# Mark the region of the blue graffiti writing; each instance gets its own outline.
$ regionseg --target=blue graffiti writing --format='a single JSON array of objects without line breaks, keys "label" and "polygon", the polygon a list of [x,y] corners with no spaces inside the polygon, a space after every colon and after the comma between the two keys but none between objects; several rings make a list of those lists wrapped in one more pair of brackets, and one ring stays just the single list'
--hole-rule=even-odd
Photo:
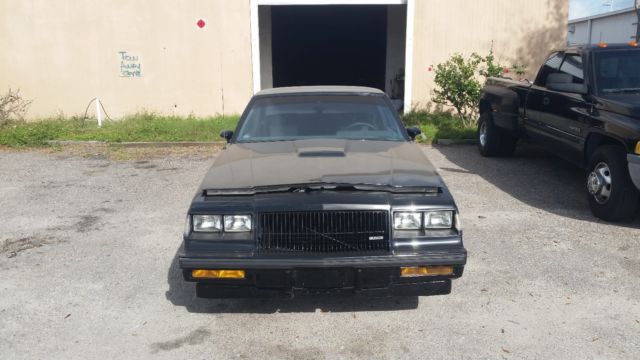
[{"label": "blue graffiti writing", "polygon": [[120,58],[119,56],[120,64],[120,77],[142,77],[141,64],[139,56],[132,55],[125,51],[119,51]]}]

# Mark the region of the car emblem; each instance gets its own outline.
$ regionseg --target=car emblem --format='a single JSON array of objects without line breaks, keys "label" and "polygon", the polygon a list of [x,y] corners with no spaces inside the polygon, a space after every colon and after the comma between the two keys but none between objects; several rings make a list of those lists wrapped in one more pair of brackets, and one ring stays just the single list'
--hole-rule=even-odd
[{"label": "car emblem", "polygon": [[376,240],[383,240],[384,238],[384,236],[369,236],[369,240],[371,241]]}]

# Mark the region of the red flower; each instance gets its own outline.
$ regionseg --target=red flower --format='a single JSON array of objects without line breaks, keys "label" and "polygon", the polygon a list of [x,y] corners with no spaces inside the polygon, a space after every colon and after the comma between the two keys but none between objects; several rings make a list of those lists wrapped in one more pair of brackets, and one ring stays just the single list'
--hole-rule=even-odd
[{"label": "red flower", "polygon": [[204,20],[203,19],[199,19],[196,24],[199,28],[203,28],[206,24]]},{"label": "red flower", "polygon": [[429,73],[430,72],[432,71],[432,67],[430,65],[428,68]]},{"label": "red flower", "polygon": [[509,68],[504,68],[503,71],[503,73],[508,74],[510,72]]}]

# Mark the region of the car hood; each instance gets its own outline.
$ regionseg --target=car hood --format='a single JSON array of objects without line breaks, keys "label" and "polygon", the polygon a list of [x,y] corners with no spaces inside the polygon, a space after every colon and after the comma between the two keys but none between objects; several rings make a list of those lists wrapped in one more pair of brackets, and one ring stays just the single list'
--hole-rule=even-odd
[{"label": "car hood", "polygon": [[640,95],[636,94],[627,94],[623,95],[610,95],[599,97],[600,108],[603,110],[635,118],[640,120]]},{"label": "car hood", "polygon": [[417,145],[402,141],[341,140],[333,139],[305,140],[250,143],[240,143],[229,145],[216,160],[202,182],[201,189],[233,189],[290,184],[321,183],[365,184],[385,185],[396,187],[442,187],[443,183],[435,169]]}]

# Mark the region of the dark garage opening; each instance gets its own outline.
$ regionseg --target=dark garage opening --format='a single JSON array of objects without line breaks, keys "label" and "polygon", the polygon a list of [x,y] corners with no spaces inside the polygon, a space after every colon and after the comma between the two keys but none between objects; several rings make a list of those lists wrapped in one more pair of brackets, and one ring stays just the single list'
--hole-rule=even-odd
[{"label": "dark garage opening", "polygon": [[274,6],[271,10],[272,74],[274,87],[313,85],[349,85],[368,86],[385,90],[386,80],[387,36],[387,6],[359,6],[339,5],[337,6]]}]

